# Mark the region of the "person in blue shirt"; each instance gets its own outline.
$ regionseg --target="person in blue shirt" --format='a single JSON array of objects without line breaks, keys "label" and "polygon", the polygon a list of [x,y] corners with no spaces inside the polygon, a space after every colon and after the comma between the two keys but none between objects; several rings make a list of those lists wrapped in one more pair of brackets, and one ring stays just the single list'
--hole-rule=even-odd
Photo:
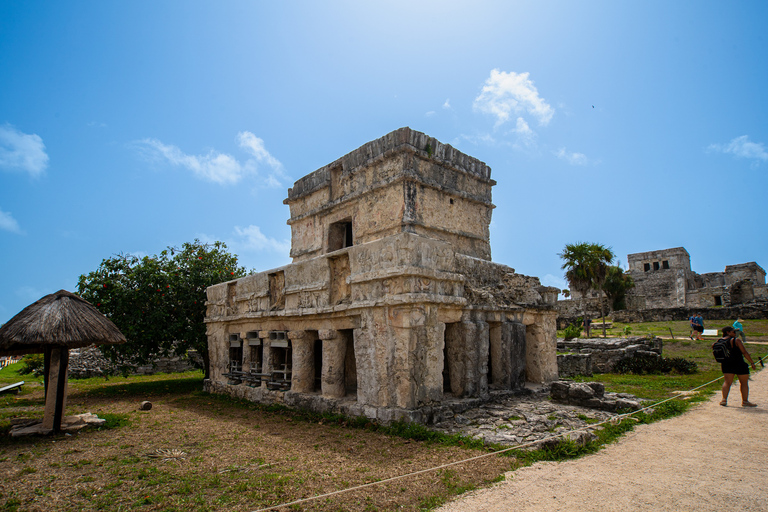
[{"label": "person in blue shirt", "polygon": [[737,318],[737,319],[733,324],[733,328],[735,329],[736,333],[742,340],[742,342],[746,342],[745,336],[742,324],[742,320],[741,318]]},{"label": "person in blue shirt", "polygon": [[695,339],[704,341],[702,336],[704,329],[704,321],[701,313],[697,313],[695,317],[693,317],[692,327],[695,332]]}]

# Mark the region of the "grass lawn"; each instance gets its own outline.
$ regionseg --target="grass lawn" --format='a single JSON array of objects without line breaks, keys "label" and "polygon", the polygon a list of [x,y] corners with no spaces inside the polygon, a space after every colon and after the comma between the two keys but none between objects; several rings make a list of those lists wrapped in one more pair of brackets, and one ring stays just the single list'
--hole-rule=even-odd
[{"label": "grass lawn", "polygon": [[[624,331],[625,327],[629,327],[631,331],[630,336],[641,336],[652,335],[664,338],[689,339],[690,325],[687,320],[677,321],[630,323],[612,322],[612,327],[606,330],[607,336],[612,337],[625,336]],[[756,320],[746,320],[742,322],[747,340],[754,338],[760,341],[768,341],[768,319],[760,319]],[[723,327],[732,325],[736,318],[728,320],[705,320],[705,329],[721,329]],[[602,336],[602,328],[592,328],[592,336]],[[558,329],[558,337],[563,337],[563,331]],[[708,337],[714,342],[718,337]],[[612,321],[608,316],[607,321]],[[600,322],[596,318],[594,322]]]}]

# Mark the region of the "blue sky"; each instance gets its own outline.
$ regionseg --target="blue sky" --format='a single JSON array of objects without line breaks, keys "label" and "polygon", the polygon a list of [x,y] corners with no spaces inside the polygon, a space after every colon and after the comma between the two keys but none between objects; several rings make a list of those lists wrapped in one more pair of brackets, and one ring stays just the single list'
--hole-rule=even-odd
[{"label": "blue sky", "polygon": [[260,271],[289,263],[288,209],[282,203],[292,182],[369,141],[406,125],[488,163],[496,180],[491,238],[493,259],[555,286],[564,286],[558,254],[566,243],[586,241],[609,244],[626,267],[626,254],[682,246],[690,252],[694,271],[722,271],[727,264],[756,261],[766,269],[766,191],[768,187],[768,3],[687,1],[601,2],[409,2],[278,2],[0,2],[0,322],[6,321],[31,302],[62,288],[75,291],[78,276],[97,268],[101,260],[118,253],[152,254],[193,239],[224,240],[246,267]]}]

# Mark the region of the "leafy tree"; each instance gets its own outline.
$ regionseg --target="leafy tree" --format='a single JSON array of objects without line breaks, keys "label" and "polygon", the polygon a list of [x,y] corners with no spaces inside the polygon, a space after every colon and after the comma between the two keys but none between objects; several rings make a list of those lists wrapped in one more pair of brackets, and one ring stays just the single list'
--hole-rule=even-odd
[{"label": "leafy tree", "polygon": [[[564,262],[561,268],[566,271],[565,276],[569,283],[570,287],[580,292],[583,298],[586,298],[586,294],[589,289],[601,290],[606,278],[608,267],[614,259],[614,254],[611,249],[601,244],[580,242],[573,244],[566,244],[563,251],[559,256]],[[603,305],[603,297],[600,293],[601,311],[603,318],[603,335],[605,338],[605,327]],[[586,317],[586,301],[583,301],[583,312]]]},{"label": "leafy tree", "polygon": [[609,266],[607,270],[606,278],[603,284],[602,289],[611,302],[613,310],[619,310],[625,309],[626,305],[625,301],[626,291],[634,287],[634,282],[630,275],[623,270],[620,266]]},{"label": "leafy tree", "polygon": [[124,368],[129,364],[147,364],[157,357],[186,354],[188,350],[194,349],[202,356],[205,376],[209,376],[209,359],[205,324],[206,298],[205,290],[209,286],[246,275],[246,269],[238,266],[237,257],[227,252],[225,243],[204,244],[197,239],[178,248],[169,247],[158,255],[143,258],[122,254],[103,260],[98,269],[86,275],[80,275],[77,292],[113,321],[128,339],[126,344],[101,347],[106,356]]}]

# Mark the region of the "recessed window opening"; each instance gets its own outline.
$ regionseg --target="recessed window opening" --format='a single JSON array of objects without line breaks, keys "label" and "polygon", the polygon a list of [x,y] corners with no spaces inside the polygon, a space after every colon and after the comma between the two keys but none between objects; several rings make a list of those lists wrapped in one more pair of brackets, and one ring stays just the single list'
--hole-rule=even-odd
[{"label": "recessed window opening", "polygon": [[460,384],[460,378],[452,374],[452,370],[456,365],[452,364],[451,357],[456,357],[459,353],[457,344],[461,343],[461,339],[462,332],[458,323],[446,323],[444,334],[443,363],[442,375],[443,377],[443,392],[444,396],[453,396],[453,389],[452,380],[456,379],[456,384]]},{"label": "recessed window opening", "polygon": [[664,260],[662,263],[662,268],[664,269],[668,269],[670,268],[668,260]]},{"label": "recessed window opening", "polygon": [[653,270],[655,271],[660,269],[660,265],[659,262],[654,262],[653,265]]},{"label": "recessed window opening", "polygon": [[339,222],[334,223],[329,226],[328,239],[328,251],[331,252],[344,248],[353,246],[353,232],[351,219],[347,219]]},{"label": "recessed window opening", "polygon": [[714,302],[716,306],[722,306],[722,296],[714,296]]},{"label": "recessed window opening", "polygon": [[322,386],[322,340],[316,339],[314,342],[314,355],[314,380],[313,391],[320,391]]},{"label": "recessed window opening", "polygon": [[243,356],[242,341],[240,338],[239,334],[230,334],[229,337],[230,342],[229,357],[229,372],[238,372],[242,371],[242,362]]},{"label": "recessed window opening", "polygon": [[273,389],[286,389],[290,387],[290,383],[292,372],[292,360],[290,340],[287,339],[285,331],[273,331],[269,333],[270,344],[269,357],[272,372],[271,379],[268,386]]},{"label": "recessed window opening", "polygon": [[261,373],[263,358],[263,347],[257,331],[247,332],[246,337],[250,350],[250,362],[248,370],[252,373]]},{"label": "recessed window opening", "polygon": [[650,271],[651,267],[649,263],[645,263],[644,266],[644,270],[645,272]]},{"label": "recessed window opening", "polygon": [[338,334],[346,339],[346,352],[344,365],[345,385],[346,394],[356,396],[358,384],[357,379],[356,362],[354,350],[354,332],[351,328],[347,330],[340,330]]}]

